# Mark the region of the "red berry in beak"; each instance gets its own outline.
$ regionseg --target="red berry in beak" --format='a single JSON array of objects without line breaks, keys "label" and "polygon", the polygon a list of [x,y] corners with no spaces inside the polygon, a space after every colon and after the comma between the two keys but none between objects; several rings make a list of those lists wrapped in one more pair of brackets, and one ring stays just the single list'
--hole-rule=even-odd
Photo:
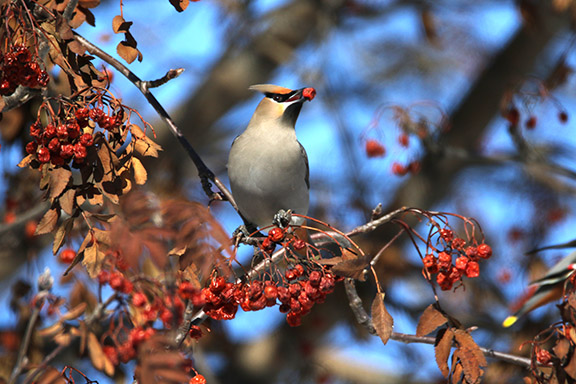
[{"label": "red berry in beak", "polygon": [[305,88],[302,93],[303,97],[310,101],[315,97],[316,93],[315,89],[313,88]]}]

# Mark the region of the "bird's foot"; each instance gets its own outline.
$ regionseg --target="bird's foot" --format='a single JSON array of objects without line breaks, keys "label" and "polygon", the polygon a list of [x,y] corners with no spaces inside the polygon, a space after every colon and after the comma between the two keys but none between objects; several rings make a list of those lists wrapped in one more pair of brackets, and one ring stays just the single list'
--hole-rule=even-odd
[{"label": "bird's foot", "polygon": [[282,209],[275,214],[275,215],[273,219],[272,224],[275,225],[280,228],[285,228],[291,223],[292,215],[292,211],[290,210],[286,211]]},{"label": "bird's foot", "polygon": [[235,245],[242,244],[254,245],[258,244],[262,237],[265,237],[261,232],[257,231],[250,231],[245,225],[241,225],[233,232],[232,236]]}]

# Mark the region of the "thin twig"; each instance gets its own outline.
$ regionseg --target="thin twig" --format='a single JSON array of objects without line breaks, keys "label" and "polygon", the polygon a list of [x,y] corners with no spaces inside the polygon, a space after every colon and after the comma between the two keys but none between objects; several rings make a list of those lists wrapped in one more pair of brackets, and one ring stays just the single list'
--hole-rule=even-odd
[{"label": "thin twig", "polygon": [[352,230],[345,235],[351,237],[358,234],[362,233],[366,233],[374,230],[380,226],[391,221],[393,219],[398,215],[402,213],[407,212],[413,208],[402,207],[379,218],[375,220],[372,220],[365,224],[357,227]]},{"label": "thin twig", "polygon": [[[155,109],[157,113],[166,123],[172,133],[181,145],[186,151],[196,167],[202,184],[203,189],[210,200],[222,200],[223,198],[229,201],[236,211],[238,211],[237,206],[230,192],[224,185],[206,165],[175,123],[164,108],[149,90],[150,82],[143,81],[119,61],[80,35],[75,32],[75,39],[84,46],[89,53],[98,57],[113,67],[121,73],[139,89],[151,106]],[[211,182],[215,184],[220,191],[220,194],[212,191],[212,186]]]},{"label": "thin twig", "polygon": [[[372,320],[364,308],[363,303],[356,290],[354,279],[345,279],[345,287],[347,295],[349,299],[349,304],[356,319],[359,324],[365,327],[370,334],[376,335],[377,333],[373,325]],[[493,350],[491,349],[480,347],[481,351],[488,357],[494,358],[502,361],[520,366],[527,369],[531,368],[531,359]],[[433,345],[437,342],[435,337],[423,336],[392,332],[390,339],[408,344],[413,343],[428,344]]]}]

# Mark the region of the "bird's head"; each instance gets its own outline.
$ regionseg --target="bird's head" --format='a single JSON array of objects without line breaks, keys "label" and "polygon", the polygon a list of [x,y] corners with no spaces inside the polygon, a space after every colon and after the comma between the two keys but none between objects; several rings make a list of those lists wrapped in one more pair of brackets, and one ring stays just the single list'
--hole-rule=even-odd
[{"label": "bird's head", "polygon": [[305,101],[311,101],[315,96],[316,92],[314,88],[305,88],[293,90],[275,85],[267,84],[260,84],[249,87],[250,90],[261,92],[265,96],[258,106],[253,116],[263,120],[274,120],[281,119],[283,122],[294,126],[300,112],[302,106]]}]

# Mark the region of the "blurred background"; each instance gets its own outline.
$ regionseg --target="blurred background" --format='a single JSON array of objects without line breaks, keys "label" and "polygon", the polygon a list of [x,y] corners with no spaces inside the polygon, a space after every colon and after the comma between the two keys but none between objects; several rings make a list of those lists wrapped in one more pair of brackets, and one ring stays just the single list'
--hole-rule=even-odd
[{"label": "blurred background", "polygon": [[[571,0],[542,1],[444,0],[435,1],[385,0],[201,0],[178,14],[168,1],[124,0],[123,12],[144,59],[129,66],[143,80],[159,79],[168,69],[185,68],[184,75],[153,91],[212,170],[226,183],[226,160],[231,142],[245,127],[261,96],[246,91],[250,84],[272,83],[291,88],[310,86],[317,90],[316,98],[304,106],[297,125],[297,136],[309,154],[311,181],[311,215],[344,231],[367,222],[374,206],[381,203],[385,212],[404,206],[451,212],[477,218],[495,255],[481,266],[481,275],[455,292],[441,292],[441,305],[467,327],[479,326],[472,334],[480,346],[527,356],[530,348],[518,348],[560,317],[555,305],[549,305],[520,320],[511,330],[500,325],[528,284],[570,251],[557,250],[526,256],[525,252],[535,247],[573,240],[576,168],[573,154],[576,140],[573,111],[576,101],[575,80],[571,69],[576,60],[571,16],[574,6]],[[283,315],[273,309],[252,313],[240,312],[234,321],[210,323],[211,333],[200,340],[194,355],[197,369],[212,383],[431,383],[444,381],[435,363],[433,346],[389,342],[386,346],[355,323],[343,291],[342,286],[303,320],[302,327],[288,328]],[[113,72],[112,93],[140,112],[153,126],[164,151],[159,158],[148,162],[148,187],[163,197],[181,197],[206,203],[193,164],[132,83]],[[378,269],[385,287],[387,308],[395,320],[395,332],[414,333],[419,315],[435,298],[421,273],[422,263],[413,247],[404,236],[380,258]],[[16,327],[17,317],[8,310],[12,285],[20,279],[32,283],[48,265],[56,276],[64,269],[51,253],[48,239],[30,237],[23,219],[16,225],[0,225],[0,287],[2,291],[0,325],[4,336]],[[38,206],[42,200],[31,171],[16,168],[26,142],[26,129],[15,133],[2,129],[0,200],[5,201],[4,217]],[[117,1],[105,1],[95,9],[96,27],[84,24],[77,32],[116,57],[115,48],[122,36],[112,34],[111,21],[121,11]],[[484,383],[518,383],[526,371],[491,359]],[[398,230],[390,225],[363,237],[358,241],[367,252],[376,253]],[[227,203],[212,203],[211,210],[230,234],[242,222]],[[25,124],[28,112],[23,108],[5,115],[1,126],[12,126],[7,119],[20,119]],[[357,286],[367,306],[376,290],[367,282]],[[384,156],[374,156],[365,146],[372,139],[386,148]],[[518,110],[520,122],[510,129],[510,109]],[[86,366],[84,372],[103,383],[109,381]],[[10,205],[25,195],[30,207]],[[424,139],[417,134],[423,126],[428,133]]]}]

